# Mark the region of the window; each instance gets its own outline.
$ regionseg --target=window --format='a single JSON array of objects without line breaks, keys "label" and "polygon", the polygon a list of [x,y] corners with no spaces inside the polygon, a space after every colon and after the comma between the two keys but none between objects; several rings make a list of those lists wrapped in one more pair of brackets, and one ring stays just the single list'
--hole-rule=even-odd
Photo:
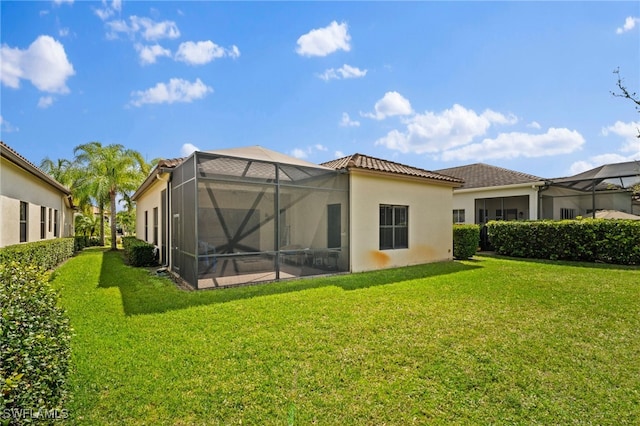
[{"label": "window", "polygon": [[59,228],[58,226],[59,214],[58,210],[54,210],[54,237],[59,237]]},{"label": "window", "polygon": [[340,248],[342,244],[341,243],[341,204],[331,204],[327,206],[327,219],[328,221],[327,226],[328,232],[327,236],[328,248]]},{"label": "window", "polygon": [[148,242],[148,211],[145,211],[144,214],[144,240]]},{"label": "window", "polygon": [[465,223],[465,210],[463,209],[454,209],[453,212],[453,223]]},{"label": "window", "polygon": [[20,242],[27,242],[28,218],[28,203],[20,201],[20,220],[19,224],[20,228]]},{"label": "window", "polygon": [[40,229],[41,239],[45,239],[46,237],[46,220],[47,208],[45,207],[41,207]]},{"label": "window", "polygon": [[153,210],[153,243],[154,245],[158,245],[158,209],[156,206]]},{"label": "window", "polygon": [[408,206],[380,205],[380,217],[379,246],[380,250],[408,248]]},{"label": "window", "polygon": [[49,208],[48,211],[48,232],[52,232],[52,222],[53,224],[52,215],[52,208]]},{"label": "window", "polygon": [[575,209],[566,208],[562,208],[561,207],[560,212],[561,219],[575,219]]}]

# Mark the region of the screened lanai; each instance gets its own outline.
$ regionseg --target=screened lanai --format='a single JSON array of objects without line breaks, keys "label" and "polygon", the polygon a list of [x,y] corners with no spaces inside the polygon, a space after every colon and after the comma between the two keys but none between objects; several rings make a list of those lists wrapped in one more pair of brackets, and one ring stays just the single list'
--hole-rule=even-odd
[{"label": "screened lanai", "polygon": [[550,190],[541,193],[542,218],[565,219],[572,219],[578,215],[595,217],[598,210],[614,210],[634,214],[640,214],[640,199],[638,199],[638,188],[640,188],[640,161],[630,161],[630,162],[607,164],[570,177],[555,179],[551,180]]},{"label": "screened lanai", "polygon": [[349,271],[348,200],[348,180],[346,175],[332,169],[316,165],[259,147],[252,147],[220,151],[195,152],[174,170],[171,183],[172,237],[172,269],[195,289],[219,287],[345,271]]}]

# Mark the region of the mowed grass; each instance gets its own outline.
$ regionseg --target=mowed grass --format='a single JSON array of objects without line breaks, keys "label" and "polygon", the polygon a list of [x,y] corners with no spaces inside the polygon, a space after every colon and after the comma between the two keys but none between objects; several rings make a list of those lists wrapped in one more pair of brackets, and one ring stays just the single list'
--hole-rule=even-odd
[{"label": "mowed grass", "polygon": [[170,280],[123,265],[121,254],[93,249],[82,253],[57,269],[52,283],[60,290],[75,333],[72,343],[73,357],[71,423],[93,425],[191,425],[224,424],[278,425],[296,424],[341,425],[476,424],[640,424],[640,269],[597,265],[524,261],[489,257],[369,273],[327,277],[215,291],[187,292],[177,289]]}]

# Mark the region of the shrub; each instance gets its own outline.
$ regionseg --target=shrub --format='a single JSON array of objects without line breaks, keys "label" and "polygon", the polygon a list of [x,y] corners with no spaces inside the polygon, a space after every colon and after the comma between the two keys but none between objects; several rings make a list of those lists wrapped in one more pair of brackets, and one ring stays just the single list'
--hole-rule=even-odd
[{"label": "shrub", "polygon": [[477,251],[480,239],[480,229],[479,225],[467,224],[453,225],[453,254],[456,259],[467,259],[473,256]]},{"label": "shrub", "polygon": [[74,252],[75,240],[71,238],[60,238],[35,242],[19,244],[5,247],[0,250],[0,263],[6,263],[14,261],[27,265],[36,265],[40,266],[46,270],[52,269],[65,260],[73,256]]},{"label": "shrub", "polygon": [[78,252],[89,246],[89,237],[85,236],[75,236],[74,239],[74,252]]},{"label": "shrub", "polygon": [[122,242],[126,261],[132,266],[148,266],[157,265],[155,246],[146,242],[130,236],[131,237],[123,237]]},{"label": "shrub", "polygon": [[491,222],[487,224],[489,238],[497,253],[516,257],[590,261],[597,261],[620,264],[640,264],[640,222],[627,220],[591,219],[579,220],[549,221],[527,221]]},{"label": "shrub", "polygon": [[32,423],[31,416],[42,415],[46,417],[65,417],[66,413],[62,408],[66,400],[67,392],[65,383],[69,367],[71,330],[65,312],[59,307],[57,294],[51,289],[47,279],[47,275],[42,268],[14,261],[0,262],[0,360],[0,413],[19,413],[8,420],[10,424]]}]

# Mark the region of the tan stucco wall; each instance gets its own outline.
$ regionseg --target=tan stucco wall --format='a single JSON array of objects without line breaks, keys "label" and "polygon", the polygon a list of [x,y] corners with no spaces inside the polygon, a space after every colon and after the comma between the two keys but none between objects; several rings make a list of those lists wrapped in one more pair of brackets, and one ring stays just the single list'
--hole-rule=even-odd
[{"label": "tan stucco wall", "polygon": [[[153,243],[153,212],[154,208],[158,208],[158,247],[162,248],[162,217],[164,213],[161,207],[161,191],[167,189],[167,182],[156,178],[156,181],[142,194],[136,200],[136,237],[141,240]],[[148,234],[145,240],[145,211],[148,212]],[[164,175],[166,180],[168,176]]]},{"label": "tan stucco wall", "polygon": [[49,209],[58,211],[59,236],[64,237],[73,236],[73,210],[67,207],[65,201],[66,195],[56,188],[22,169],[4,158],[0,158],[0,247],[20,243],[19,213],[20,214],[20,201],[29,203],[28,212],[28,229],[27,242],[41,241],[41,206],[47,207],[45,233],[45,239],[55,238],[53,224],[49,232]]},{"label": "tan stucco wall", "polygon": [[[405,179],[356,171],[351,172],[350,187],[351,271],[356,272],[427,263],[452,259],[452,203],[453,191],[452,187],[413,179]],[[379,208],[381,204],[404,205],[409,206],[409,245],[408,249],[379,250]]]}]

